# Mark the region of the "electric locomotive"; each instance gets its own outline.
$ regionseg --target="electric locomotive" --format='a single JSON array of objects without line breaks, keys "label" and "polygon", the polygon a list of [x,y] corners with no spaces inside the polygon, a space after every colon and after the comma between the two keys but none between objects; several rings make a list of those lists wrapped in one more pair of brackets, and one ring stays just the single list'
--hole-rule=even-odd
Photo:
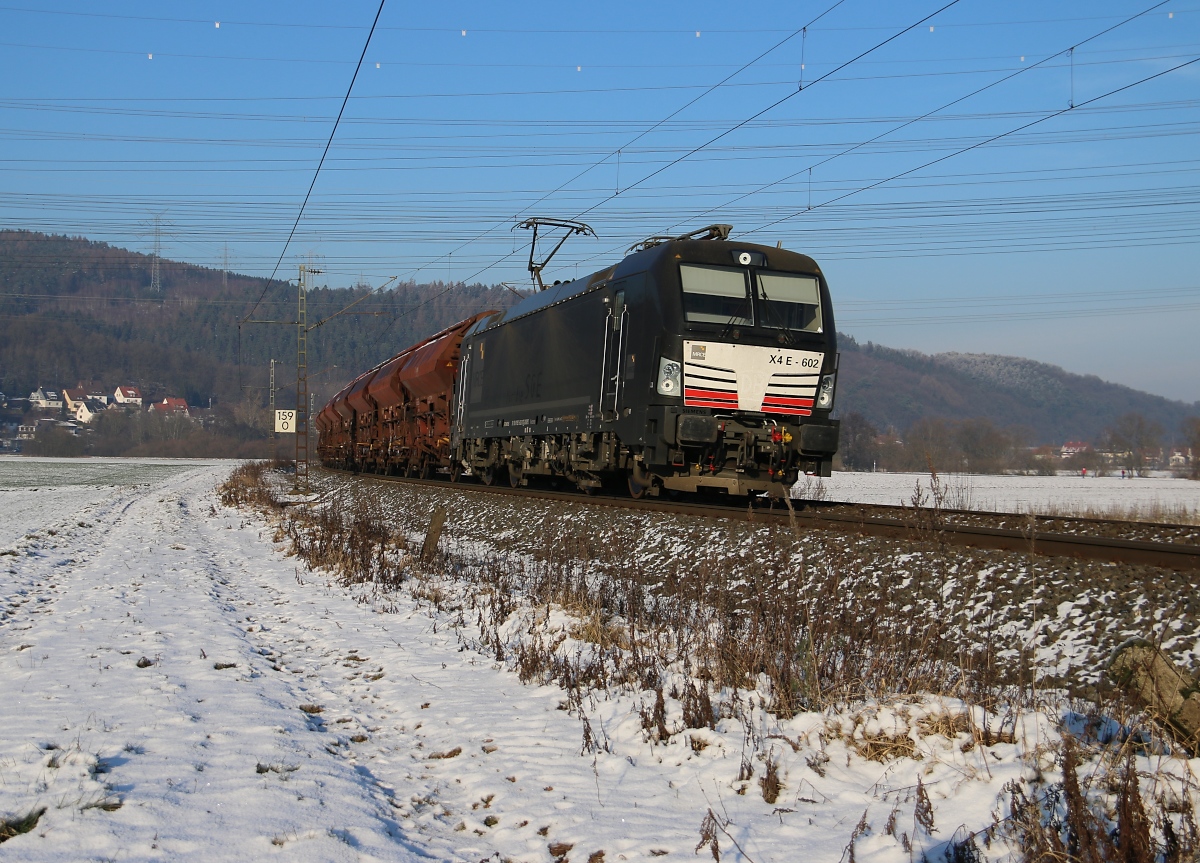
[{"label": "electric locomotive", "polygon": [[739,496],[758,492],[783,497],[801,474],[828,476],[838,444],[838,421],[831,419],[837,374],[836,332],[827,283],[814,259],[786,249],[728,240],[730,225],[717,225],[679,237],[654,237],[634,247],[622,261],[587,277],[552,286],[531,295],[507,311],[483,315],[463,334],[453,398],[449,472],[455,478],[467,469],[489,484],[504,476],[516,487],[532,476],[562,476],[589,492],[608,482],[624,482],[633,496],[713,490]]}]

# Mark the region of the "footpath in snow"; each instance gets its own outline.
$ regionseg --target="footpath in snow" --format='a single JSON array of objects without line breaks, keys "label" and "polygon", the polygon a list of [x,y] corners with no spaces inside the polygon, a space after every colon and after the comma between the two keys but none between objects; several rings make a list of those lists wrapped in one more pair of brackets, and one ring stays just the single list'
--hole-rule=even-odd
[{"label": "footpath in snow", "polygon": [[[248,513],[222,507],[213,490],[232,464],[167,465],[143,476],[125,469],[117,484],[67,486],[48,469],[44,485],[7,483],[0,501],[0,742],[0,819],[41,813],[35,826],[0,845],[3,860],[251,860],[277,855],[289,860],[632,860],[695,859],[701,824],[710,810],[717,814],[724,859],[839,861],[854,836],[856,860],[901,862],[992,824],[1008,782],[1055,765],[1032,750],[1057,738],[1045,717],[1031,713],[1015,740],[972,748],[965,733],[916,734],[917,722],[936,718],[931,703],[878,708],[858,716],[844,738],[830,731],[840,720],[810,713],[754,731],[774,741],[783,790],[771,804],[742,769],[747,730],[731,718],[663,745],[648,742],[636,708],[620,699],[593,705],[592,721],[609,750],[583,753],[581,723],[557,687],[522,685],[515,673],[464,643],[459,626],[399,592],[383,607],[364,602],[278,551],[268,526]],[[855,732],[872,729],[894,741],[908,736],[904,758],[874,760],[852,741]]]}]

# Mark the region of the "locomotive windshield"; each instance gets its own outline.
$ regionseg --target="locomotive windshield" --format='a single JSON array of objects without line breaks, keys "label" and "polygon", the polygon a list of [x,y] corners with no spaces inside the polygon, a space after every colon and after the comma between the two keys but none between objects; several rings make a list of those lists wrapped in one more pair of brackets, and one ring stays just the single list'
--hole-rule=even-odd
[{"label": "locomotive windshield", "polygon": [[759,270],[754,271],[755,296],[753,305],[748,290],[747,270],[738,268],[692,264],[681,264],[680,269],[683,292],[683,306],[687,322],[718,324],[726,326],[755,326],[769,328],[818,333],[823,331],[818,278],[811,276]]},{"label": "locomotive windshield", "polygon": [[752,325],[752,311],[744,271],[736,268],[690,264],[682,264],[680,268],[683,291],[683,304],[686,320],[690,322],[748,326]]},{"label": "locomotive windshield", "polygon": [[819,285],[815,277],[783,273],[758,271],[759,301],[763,326],[810,332],[822,332],[822,326]]}]

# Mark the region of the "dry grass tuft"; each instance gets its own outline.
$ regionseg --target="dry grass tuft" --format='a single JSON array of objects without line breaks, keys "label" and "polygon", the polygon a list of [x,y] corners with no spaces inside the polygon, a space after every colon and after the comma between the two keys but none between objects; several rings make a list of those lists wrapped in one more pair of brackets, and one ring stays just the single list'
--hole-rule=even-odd
[{"label": "dry grass tuft", "polygon": [[851,747],[861,756],[869,760],[881,763],[900,758],[920,759],[921,755],[917,750],[915,742],[905,733],[889,734],[881,732],[869,733],[865,731],[848,740]]},{"label": "dry grass tuft", "polygon": [[774,805],[783,786],[778,773],[778,760],[772,752],[766,759],[764,775],[759,780],[764,802]]},{"label": "dry grass tuft", "polygon": [[943,711],[920,718],[917,723],[917,727],[922,736],[940,736],[952,739],[963,733],[969,733],[971,729],[970,717],[966,713],[960,712]]},{"label": "dry grass tuft", "polygon": [[434,753],[427,757],[432,760],[449,759],[456,757],[462,753],[462,747],[456,747],[443,753]]},{"label": "dry grass tuft", "polygon": [[309,703],[310,704],[303,704],[299,705],[299,709],[309,715],[316,715],[322,713],[325,708],[321,705]]},{"label": "dry grass tuft", "polygon": [[31,810],[27,815],[0,819],[0,843],[33,830],[46,810],[44,806]]}]

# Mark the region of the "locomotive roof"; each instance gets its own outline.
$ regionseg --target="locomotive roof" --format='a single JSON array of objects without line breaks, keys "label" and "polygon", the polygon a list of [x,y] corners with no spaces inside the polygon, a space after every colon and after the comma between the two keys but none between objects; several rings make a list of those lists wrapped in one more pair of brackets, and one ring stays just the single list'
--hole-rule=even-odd
[{"label": "locomotive roof", "polygon": [[587,292],[613,280],[643,272],[656,266],[667,256],[698,263],[731,264],[736,253],[740,251],[754,251],[764,254],[770,266],[787,270],[820,274],[820,268],[811,257],[784,249],[745,242],[713,240],[677,240],[668,241],[629,255],[616,264],[582,278],[554,285],[527,297],[500,315],[481,320],[472,332],[491,328]]}]

